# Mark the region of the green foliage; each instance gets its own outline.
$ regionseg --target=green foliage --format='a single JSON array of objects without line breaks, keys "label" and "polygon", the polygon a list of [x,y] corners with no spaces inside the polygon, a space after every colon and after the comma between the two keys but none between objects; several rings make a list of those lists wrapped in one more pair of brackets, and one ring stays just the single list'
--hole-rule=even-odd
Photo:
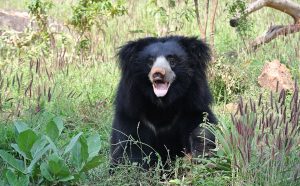
[{"label": "green foliage", "polygon": [[227,9],[230,17],[228,18],[232,18],[236,16],[239,16],[239,19],[238,19],[236,24],[237,28],[237,33],[242,37],[247,37],[251,34],[253,26],[253,24],[249,19],[246,14],[245,11],[247,7],[246,5],[247,1],[243,0],[237,0],[227,4]]},{"label": "green foliage", "polygon": [[48,12],[53,6],[54,5],[52,1],[46,0],[31,0],[28,4],[29,13],[33,15],[33,16],[36,20],[39,27],[42,32],[47,32],[48,26],[48,19],[47,21],[48,16],[47,14]]},{"label": "green foliage", "polygon": [[[19,175],[19,177],[16,173],[9,169],[8,168],[5,172],[5,177],[7,181],[8,184],[14,186],[24,186],[29,185],[29,176],[25,175]],[[1,185],[6,185],[4,181],[3,180]],[[1,180],[0,182],[1,184]]]},{"label": "green foliage", "polygon": [[209,74],[210,81],[210,86],[216,103],[218,103],[222,102],[227,103],[231,101],[246,90],[248,85],[248,81],[247,75],[245,71],[239,67],[237,67],[224,63],[225,59],[226,58],[218,58],[210,69]]},{"label": "green foliage", "polygon": [[0,150],[0,156],[7,165],[7,169],[3,172],[2,181],[14,185],[29,185],[29,177],[33,185],[34,184],[57,183],[70,181],[77,182],[90,170],[102,163],[103,159],[99,154],[100,148],[100,136],[97,134],[93,134],[86,138],[84,137],[82,132],[73,137],[67,145],[60,146],[62,134],[64,127],[62,119],[59,117],[54,117],[47,123],[45,131],[36,131],[27,126],[25,123],[19,121],[15,122],[16,139],[16,143],[11,145],[13,149],[13,154],[5,150]]},{"label": "green foliage", "polygon": [[29,11],[31,18],[31,24],[25,31],[21,33],[10,31],[6,31],[2,34],[0,34],[0,50],[1,54],[0,59],[4,62],[13,55],[19,60],[29,60],[36,59],[42,56],[50,55],[51,50],[50,49],[55,47],[55,43],[63,42],[63,39],[59,38],[57,42],[54,34],[50,29],[49,25],[48,12],[52,9],[54,5],[52,1],[46,0],[30,0],[27,4],[27,8]]},{"label": "green foliage", "polygon": [[124,2],[123,2],[119,0],[115,2],[113,2],[109,0],[80,0],[77,5],[76,4],[73,8],[73,12],[72,17],[70,21],[70,24],[74,26],[77,29],[83,34],[86,31],[90,31],[93,25],[101,26],[106,23],[107,19],[110,17],[112,17],[126,14],[126,10],[124,6]]},{"label": "green foliage", "polygon": [[49,29],[48,17],[48,13],[50,9],[54,6],[53,2],[48,0],[31,0],[28,4],[28,8],[31,15],[35,20],[38,26],[38,32],[36,32],[34,38],[33,36],[32,40],[40,43],[45,43],[46,47],[43,50],[49,52],[47,48],[52,45],[54,48],[54,44],[55,40],[53,35]]},{"label": "green foliage", "polygon": [[103,27],[105,27],[109,19],[114,17],[123,15],[126,13],[126,9],[124,5],[124,1],[120,0],[115,1],[107,0],[79,0],[77,4],[73,8],[72,16],[69,22],[76,29],[80,36],[77,47],[78,51],[87,50],[91,47],[91,39],[88,35],[92,30],[93,27],[99,30],[103,30]]},{"label": "green foliage", "polygon": [[156,24],[157,34],[158,36],[166,34],[168,34],[182,30],[185,25],[186,21],[191,21],[195,18],[195,14],[193,9],[193,5],[190,0],[189,2],[188,0],[181,3],[174,0],[163,1],[161,0],[152,0],[148,2],[148,8],[149,14],[153,16],[155,18]]},{"label": "green foliage", "polygon": [[192,185],[230,185],[230,184],[232,180],[232,173],[231,162],[229,158],[219,149],[214,156],[215,157],[205,158],[195,158],[198,162],[198,164],[192,168],[192,173],[190,173],[194,176]]},{"label": "green foliage", "polygon": [[47,124],[46,128],[46,132],[50,138],[54,141],[58,139],[58,138],[61,134],[63,130],[63,122],[60,117],[56,117],[54,118]]}]

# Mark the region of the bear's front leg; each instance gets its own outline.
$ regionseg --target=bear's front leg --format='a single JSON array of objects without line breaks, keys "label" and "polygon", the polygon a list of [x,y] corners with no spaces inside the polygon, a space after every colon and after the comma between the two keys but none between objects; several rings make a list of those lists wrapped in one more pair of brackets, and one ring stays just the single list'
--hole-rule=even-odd
[{"label": "bear's front leg", "polygon": [[181,124],[181,131],[185,131],[183,132],[185,133],[182,132],[182,141],[184,145],[184,150],[185,154],[193,155],[191,156],[194,157],[198,157],[199,155],[203,155],[210,152],[210,150],[215,148],[215,137],[213,133],[207,129],[205,128],[200,127],[199,125],[205,121],[203,120],[207,120],[209,122],[206,124],[211,124],[213,125],[217,123],[215,117],[212,112],[211,112],[208,108],[206,112],[192,112],[188,114],[184,114],[184,117],[182,117],[180,122]]},{"label": "bear's front leg", "polygon": [[111,138],[111,162],[112,168],[119,164],[123,164],[127,162],[136,163],[146,169],[148,169],[157,159],[154,151],[151,146],[152,142],[152,132],[144,126],[137,120],[133,120],[126,117],[116,116],[113,125],[112,133]]},{"label": "bear's front leg", "polygon": [[210,150],[215,148],[216,147],[215,142],[215,136],[207,129],[199,127],[197,127],[191,134],[190,138],[191,146],[191,152],[193,157],[204,156],[208,155],[209,156],[211,155],[211,151]]}]

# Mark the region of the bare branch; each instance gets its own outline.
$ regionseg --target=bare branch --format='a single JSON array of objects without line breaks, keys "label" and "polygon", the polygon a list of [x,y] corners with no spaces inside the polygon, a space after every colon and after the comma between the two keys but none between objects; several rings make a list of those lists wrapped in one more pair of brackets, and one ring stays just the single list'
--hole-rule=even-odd
[{"label": "bare branch", "polygon": [[250,44],[251,48],[255,50],[256,49],[260,46],[266,43],[267,43],[281,35],[283,35],[285,36],[289,34],[295,33],[300,31],[300,24],[298,25],[288,25],[284,26],[282,25],[278,26],[274,26],[270,27],[266,34],[263,36],[257,38]]},{"label": "bare branch", "polygon": [[[268,7],[276,9],[291,16],[294,20],[294,24],[300,24],[300,5],[290,0],[256,0],[248,5],[244,13],[244,15],[248,15],[264,7]],[[241,15],[236,15],[235,17],[230,20],[230,25],[234,27],[236,27],[238,24],[239,20],[241,17]]]},{"label": "bare branch", "polygon": [[268,0],[266,4],[267,7],[270,7],[276,9],[289,15],[293,17],[294,19],[294,24],[300,24],[300,5],[292,1],[288,0]]},{"label": "bare branch", "polygon": [[[288,25],[283,25],[271,26],[267,32],[264,35],[257,38],[250,44],[250,47],[255,50],[256,49],[263,44],[267,43],[281,35],[285,36],[300,31],[300,4],[294,2],[290,0],[256,0],[248,5],[244,13],[244,17],[264,7],[268,7],[273,8],[289,15],[294,18],[294,24]],[[238,26],[239,20],[240,20],[242,15],[239,14],[230,20],[230,24],[233,28],[234,27]]]}]

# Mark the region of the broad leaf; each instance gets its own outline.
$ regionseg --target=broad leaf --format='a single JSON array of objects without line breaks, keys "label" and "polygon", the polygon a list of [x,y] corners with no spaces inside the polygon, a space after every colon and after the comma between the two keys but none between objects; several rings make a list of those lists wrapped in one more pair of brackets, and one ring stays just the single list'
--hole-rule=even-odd
[{"label": "broad leaf", "polygon": [[81,148],[81,144],[78,140],[73,147],[71,151],[71,163],[75,166],[77,170],[80,170],[82,166]]},{"label": "broad leaf", "polygon": [[52,177],[50,172],[49,171],[49,167],[47,163],[43,162],[40,166],[41,173],[43,177],[47,179],[49,181],[54,181],[54,178]]},{"label": "broad leaf", "polygon": [[16,186],[27,186],[29,183],[29,177],[26,175],[19,175],[19,177],[16,176],[18,175],[14,173],[10,170],[7,170],[6,173],[6,178],[9,184],[9,185]]},{"label": "broad leaf", "polygon": [[57,155],[55,154],[51,154],[53,155],[49,156],[48,165],[49,163],[49,169],[51,173],[58,177],[62,178],[70,176],[70,172],[67,166],[63,160]]},{"label": "broad leaf", "polygon": [[75,165],[78,170],[80,170],[82,167],[83,163],[87,161],[88,157],[88,148],[86,139],[82,136],[81,136],[79,140],[77,142],[72,149],[72,154],[71,152],[72,158],[72,164]]},{"label": "broad leaf", "polygon": [[66,147],[65,152],[64,150],[64,154],[68,153],[75,145],[79,138],[83,133],[81,131],[80,133],[73,137],[70,142]]},{"label": "broad leaf", "polygon": [[7,181],[9,184],[10,185],[16,186],[19,185],[17,177],[12,171],[8,169],[6,172],[6,177]]},{"label": "broad leaf", "polygon": [[54,152],[56,154],[60,153],[58,151],[58,149],[55,144],[52,140],[50,140],[52,139],[47,136],[45,136],[45,137],[49,143],[50,145],[50,147]]},{"label": "broad leaf", "polygon": [[50,143],[49,145],[37,152],[33,158],[33,159],[27,169],[27,173],[31,173],[34,168],[34,167],[36,164],[42,157],[51,147]]},{"label": "broad leaf", "polygon": [[32,158],[34,159],[39,152],[45,147],[47,143],[49,143],[45,137],[43,136],[41,137],[36,141],[35,142],[32,147],[30,151],[31,153]]},{"label": "broad leaf", "polygon": [[82,162],[86,162],[88,159],[89,155],[88,151],[88,147],[86,138],[85,138],[82,136],[81,135],[79,142],[80,140],[81,148],[81,152]]},{"label": "broad leaf", "polygon": [[27,175],[21,175],[20,174],[19,179],[20,186],[25,186],[29,185],[29,176]]},{"label": "broad leaf", "polygon": [[17,140],[16,140],[19,147],[22,151],[26,153],[27,156],[30,155],[30,151],[34,143],[38,138],[34,131],[33,131],[30,129],[27,130],[22,132],[18,135]]},{"label": "broad leaf", "polygon": [[52,119],[54,120],[53,121],[56,125],[58,129],[59,133],[59,136],[62,132],[64,127],[63,121],[60,117],[56,117]]},{"label": "broad leaf", "polygon": [[63,129],[63,121],[58,117],[53,118],[47,125],[46,128],[47,137],[48,136],[54,141],[58,140],[57,139],[60,135]]},{"label": "broad leaf", "polygon": [[171,184],[178,185],[182,185],[181,182],[181,180],[177,179],[172,179],[174,180],[169,180],[170,185]]},{"label": "broad leaf", "polygon": [[29,129],[28,125],[25,123],[20,121],[16,121],[14,122],[15,130],[17,135],[24,131]]},{"label": "broad leaf", "polygon": [[58,181],[65,182],[69,181],[74,179],[74,176],[73,175],[69,175],[71,176],[64,177],[58,180]]},{"label": "broad leaf", "polygon": [[99,152],[101,147],[100,142],[100,135],[98,134],[94,134],[90,136],[87,139],[88,150],[89,158],[91,158],[97,155],[98,155]]},{"label": "broad leaf", "polygon": [[85,164],[81,170],[81,172],[85,172],[92,169],[96,167],[102,163],[104,162],[104,158],[100,156],[96,156],[94,157],[89,161]]},{"label": "broad leaf", "polygon": [[22,151],[17,144],[11,144],[11,145],[15,151],[16,151],[26,159],[29,159],[25,153],[25,152]]},{"label": "broad leaf", "polygon": [[25,172],[25,170],[24,166],[23,161],[15,159],[12,155],[3,150],[0,150],[0,157],[7,163],[11,166],[23,173]]},{"label": "broad leaf", "polygon": [[56,141],[59,135],[59,131],[56,125],[53,121],[51,121],[47,124],[46,129],[46,135],[50,137],[53,141]]}]

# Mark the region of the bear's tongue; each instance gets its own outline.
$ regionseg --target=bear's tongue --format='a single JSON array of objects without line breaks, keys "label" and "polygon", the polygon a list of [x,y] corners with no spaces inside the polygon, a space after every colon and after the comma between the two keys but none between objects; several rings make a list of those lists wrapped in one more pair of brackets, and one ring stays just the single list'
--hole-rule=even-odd
[{"label": "bear's tongue", "polygon": [[168,91],[169,85],[169,83],[165,82],[159,82],[157,83],[153,83],[153,88],[154,92],[157,97],[162,97],[166,95]]}]

